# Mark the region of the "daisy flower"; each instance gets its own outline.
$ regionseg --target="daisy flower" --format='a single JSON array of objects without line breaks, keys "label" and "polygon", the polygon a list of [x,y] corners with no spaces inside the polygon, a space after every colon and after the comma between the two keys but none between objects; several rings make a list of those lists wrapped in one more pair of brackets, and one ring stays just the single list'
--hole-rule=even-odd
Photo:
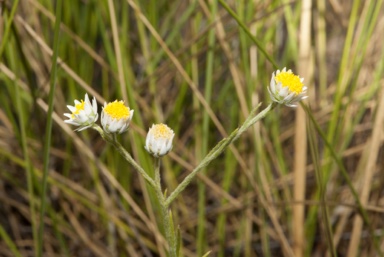
[{"label": "daisy flower", "polygon": [[155,124],[157,125],[152,125],[152,127],[150,128],[146,138],[146,142],[145,149],[151,154],[155,157],[161,157],[167,154],[172,148],[172,143],[174,136],[174,131],[164,124]]},{"label": "daisy flower", "polygon": [[307,88],[303,83],[304,79],[299,77],[299,76],[294,74],[291,70],[286,71],[286,67],[282,71],[278,70],[272,74],[270,85],[268,88],[268,90],[272,100],[280,104],[284,104],[290,107],[296,107],[298,102],[308,97],[306,95]]},{"label": "daisy flower", "polygon": [[81,100],[81,101],[76,100],[74,101],[75,105],[73,106],[67,105],[68,109],[73,113],[64,113],[64,115],[69,119],[64,121],[64,122],[72,125],[78,126],[80,127],[74,131],[80,131],[86,129],[90,127],[96,122],[98,118],[97,107],[97,103],[95,97],[93,98],[92,103],[91,103],[87,94],[85,94],[85,100]]},{"label": "daisy flower", "polygon": [[108,133],[118,133],[120,134],[128,130],[129,125],[131,120],[133,116],[134,110],[130,110],[130,108],[124,105],[124,102],[115,100],[114,102],[109,103],[105,103],[101,115],[101,123],[104,130]]}]

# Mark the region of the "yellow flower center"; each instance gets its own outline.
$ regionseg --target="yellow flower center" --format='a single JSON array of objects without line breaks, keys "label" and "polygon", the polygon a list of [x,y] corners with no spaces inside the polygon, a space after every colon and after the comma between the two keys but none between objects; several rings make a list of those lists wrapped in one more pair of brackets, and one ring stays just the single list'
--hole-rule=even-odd
[{"label": "yellow flower center", "polygon": [[79,114],[80,112],[80,111],[84,110],[85,103],[82,99],[81,102],[75,105],[76,110],[72,113],[72,118],[75,118],[75,114]]},{"label": "yellow flower center", "polygon": [[171,138],[172,134],[172,131],[167,125],[163,124],[156,124],[152,129],[153,134],[155,138]]},{"label": "yellow flower center", "polygon": [[104,107],[104,112],[105,112],[113,118],[116,119],[128,118],[130,113],[130,109],[129,108],[125,106],[123,101],[119,101],[115,100],[115,101],[106,105],[106,107]]},{"label": "yellow flower center", "polygon": [[303,84],[301,81],[299,76],[295,75],[290,71],[286,71],[288,72],[282,72],[275,76],[275,79],[276,83],[282,82],[281,83],[283,87],[288,87],[291,92],[295,92],[296,95],[301,93],[303,89]]}]

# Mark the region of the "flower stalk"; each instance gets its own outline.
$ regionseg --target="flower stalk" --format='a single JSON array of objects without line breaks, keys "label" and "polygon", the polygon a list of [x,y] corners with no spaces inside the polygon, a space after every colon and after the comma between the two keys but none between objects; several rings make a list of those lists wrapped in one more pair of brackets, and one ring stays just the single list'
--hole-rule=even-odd
[{"label": "flower stalk", "polygon": [[156,186],[155,182],[144,170],[132,157],[129,153],[116,139],[117,138],[111,135],[112,134],[105,133],[103,129],[99,126],[95,124],[91,127],[100,133],[103,139],[108,142],[112,144],[123,157],[138,171],[148,183],[151,186],[156,190]]},{"label": "flower stalk", "polygon": [[176,188],[166,200],[165,204],[168,207],[186,187],[190,184],[193,179],[198,173],[201,170],[211,163],[210,162],[217,158],[229,145],[236,140],[251,126],[266,116],[268,112],[274,109],[277,105],[277,103],[273,102],[266,107],[263,111],[256,115],[255,114],[257,110],[260,106],[260,104],[252,110],[252,111],[240,128],[235,129],[228,137],[222,140],[210,151],[200,163]]},{"label": "flower stalk", "polygon": [[95,123],[98,117],[96,100],[90,101],[86,93],[84,102],[75,100],[75,106],[67,106],[72,113],[63,114],[69,119],[65,122],[79,127],[78,131],[88,128],[92,128],[99,132],[103,139],[113,145],[117,150],[142,176],[150,186],[154,189],[161,208],[161,217],[163,224],[165,236],[168,243],[168,251],[170,257],[179,257],[180,238],[179,231],[176,237],[172,214],[169,209],[170,205],[191,182],[198,173],[220,155],[231,143],[235,141],[248,129],[263,118],[279,104],[283,104],[290,107],[296,107],[298,102],[306,98],[306,92],[307,88],[303,85],[303,79],[284,68],[281,72],[278,70],[272,76],[271,82],[268,89],[272,102],[261,112],[257,113],[261,103],[253,109],[242,125],[236,129],[226,138],[217,143],[198,165],[176,188],[168,197],[162,190],[160,168],[160,158],[171,151],[173,145],[174,131],[166,125],[161,123],[152,125],[148,132],[145,145],[145,149],[155,158],[155,178],[150,177],[147,173],[132,157],[129,153],[117,140],[116,134],[127,131],[134,111],[125,106],[123,101],[115,101],[111,103],[105,103],[101,115],[101,127]]},{"label": "flower stalk", "polygon": [[140,173],[150,186],[155,190],[157,198],[161,207],[161,215],[166,239],[168,243],[170,257],[177,257],[177,244],[174,231],[170,223],[172,218],[169,209],[170,205],[178,196],[191,182],[200,170],[207,166],[222,153],[230,144],[236,140],[250,127],[263,118],[272,110],[277,106],[277,102],[271,102],[264,110],[257,114],[256,113],[261,104],[255,107],[242,125],[233,131],[230,135],[219,142],[206,156],[201,162],[177,187],[168,198],[162,191],[160,169],[160,158],[154,153],[155,161],[155,177],[153,180],[136,161],[132,157],[127,151],[117,140],[115,134],[106,133],[100,126],[93,124],[92,128],[98,131],[105,141],[111,143],[126,160]]},{"label": "flower stalk", "polygon": [[173,229],[170,223],[171,218],[170,212],[167,205],[165,204],[166,198],[162,191],[161,183],[160,166],[160,158],[155,158],[155,181],[156,187],[155,189],[158,200],[161,207],[161,213],[166,239],[167,240],[169,249],[168,249],[170,257],[177,257],[177,249],[175,237]]}]

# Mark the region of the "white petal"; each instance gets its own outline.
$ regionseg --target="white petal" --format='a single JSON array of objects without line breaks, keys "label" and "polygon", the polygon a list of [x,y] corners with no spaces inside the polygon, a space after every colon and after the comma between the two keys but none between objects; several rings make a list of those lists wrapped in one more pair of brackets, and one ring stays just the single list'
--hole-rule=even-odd
[{"label": "white petal", "polygon": [[289,95],[284,98],[284,102],[289,102],[296,96],[295,93],[290,93]]},{"label": "white petal", "polygon": [[134,113],[134,110],[130,110],[130,114],[129,121],[131,121]]},{"label": "white petal", "polygon": [[73,120],[65,120],[64,122],[69,124],[78,126],[81,125],[77,122]]},{"label": "white petal", "polygon": [[71,112],[75,112],[77,109],[77,108],[73,106],[67,105],[67,107]]},{"label": "white petal", "polygon": [[84,112],[88,115],[89,115],[93,114],[93,110],[91,106],[86,104],[85,103],[84,108],[83,112]]},{"label": "white petal", "polygon": [[98,113],[96,113],[94,117],[93,123],[94,121],[95,123],[98,119]]},{"label": "white petal", "polygon": [[278,82],[276,85],[276,91],[278,92],[282,90],[284,88],[281,82]]},{"label": "white petal", "polygon": [[274,91],[275,93],[276,87],[275,76],[272,76],[270,83],[270,87],[273,93]]},{"label": "white petal", "polygon": [[74,131],[81,131],[86,129],[92,126],[92,124],[86,126],[84,126],[77,129]]},{"label": "white petal", "polygon": [[97,113],[97,103],[95,97],[93,97],[92,104],[93,109],[94,113]]},{"label": "white petal", "polygon": [[85,105],[91,106],[89,105],[91,105],[87,92],[85,95]]},{"label": "white petal", "polygon": [[283,87],[279,92],[279,96],[284,98],[288,95],[289,89],[288,87]]}]

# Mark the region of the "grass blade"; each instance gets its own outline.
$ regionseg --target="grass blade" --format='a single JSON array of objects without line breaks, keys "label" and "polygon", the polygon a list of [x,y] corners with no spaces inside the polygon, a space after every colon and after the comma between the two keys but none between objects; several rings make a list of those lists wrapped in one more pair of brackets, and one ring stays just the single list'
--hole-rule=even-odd
[{"label": "grass blade", "polygon": [[54,40],[51,72],[49,97],[48,104],[47,121],[45,129],[45,137],[43,155],[44,160],[43,169],[42,187],[41,196],[40,223],[38,237],[38,247],[37,256],[42,257],[43,250],[44,232],[44,220],[46,203],[47,180],[49,168],[50,152],[51,143],[52,127],[52,122],[53,118],[52,116],[54,103],[54,99],[56,86],[57,66],[58,50],[59,42],[60,26],[62,14],[62,0],[58,0],[56,3],[56,18],[54,30]]}]

